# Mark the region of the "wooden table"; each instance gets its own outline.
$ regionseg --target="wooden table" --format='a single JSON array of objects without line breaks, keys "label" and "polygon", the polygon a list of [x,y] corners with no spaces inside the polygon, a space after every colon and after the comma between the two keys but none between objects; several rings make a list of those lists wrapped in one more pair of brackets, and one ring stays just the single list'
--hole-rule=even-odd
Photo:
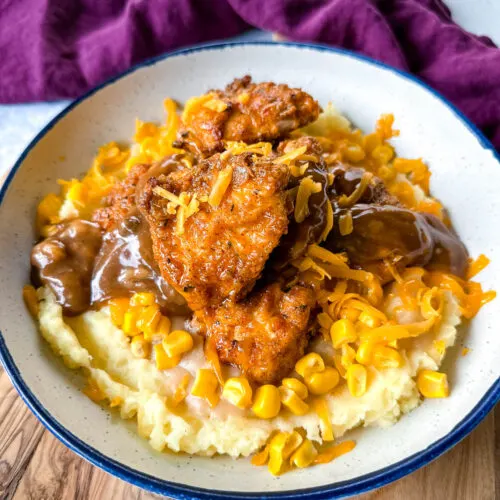
[{"label": "wooden table", "polygon": [[[89,464],[64,446],[45,429],[28,409],[17,394],[4,370],[0,366],[0,499],[31,500],[81,500],[85,499],[100,500],[131,500],[161,498],[122,481]],[[426,500],[494,500],[500,497],[500,406],[496,411],[496,418],[492,412],[472,434],[449,452],[431,464],[415,473],[377,491],[360,496],[360,500],[381,499]]]}]

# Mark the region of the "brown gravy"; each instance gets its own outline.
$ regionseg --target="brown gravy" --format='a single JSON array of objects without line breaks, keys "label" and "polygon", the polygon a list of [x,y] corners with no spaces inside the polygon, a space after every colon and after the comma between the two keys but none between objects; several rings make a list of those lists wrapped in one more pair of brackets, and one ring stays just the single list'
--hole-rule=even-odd
[{"label": "brown gravy", "polygon": [[[390,205],[372,205],[358,204],[349,209],[336,209],[335,214],[336,223],[325,245],[330,249],[336,251],[346,251],[352,263],[361,267],[371,267],[378,261],[388,260],[402,266],[427,266],[441,269],[462,277],[466,272],[468,254],[464,246],[457,236],[436,217],[430,214],[421,213]],[[353,231],[348,235],[343,236],[339,233],[338,218],[349,211],[351,212],[353,223]]]},{"label": "brown gravy", "polygon": [[62,224],[56,233],[39,243],[32,249],[31,260],[35,276],[45,285],[49,286],[55,295],[58,303],[63,307],[65,315],[77,315],[87,310],[90,305],[90,285],[94,261],[101,247],[102,235],[100,227],[94,223],[78,219]]},{"label": "brown gravy", "polygon": [[129,296],[136,292],[152,292],[161,308],[173,314],[184,314],[188,311],[184,298],[173,289],[161,276],[157,265],[154,259],[150,234],[148,225],[138,210],[133,210],[120,223],[117,228],[105,234],[100,252],[97,256],[91,283],[91,302],[99,304],[115,297]]}]

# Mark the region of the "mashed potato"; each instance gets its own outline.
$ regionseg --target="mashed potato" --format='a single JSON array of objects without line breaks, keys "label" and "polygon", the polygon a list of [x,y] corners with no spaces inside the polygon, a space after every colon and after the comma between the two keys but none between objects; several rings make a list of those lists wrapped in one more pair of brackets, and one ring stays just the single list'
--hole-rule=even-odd
[{"label": "mashed potato", "polygon": [[[48,288],[40,288],[38,292],[39,304],[39,320],[42,334],[54,350],[70,368],[82,368],[107,400],[119,407],[123,419],[137,418],[138,433],[148,440],[153,448],[160,451],[167,448],[192,454],[212,455],[218,453],[234,457],[250,455],[263,446],[274,430],[290,431],[301,426],[311,440],[322,443],[322,422],[313,410],[302,417],[284,413],[272,420],[263,420],[251,416],[250,412],[236,408],[223,400],[212,410],[203,399],[189,395],[181,406],[170,404],[182,377],[187,373],[192,376],[188,391],[198,368],[208,366],[203,353],[201,338],[196,338],[195,348],[172,370],[159,371],[152,360],[134,358],[128,339],[122,331],[113,325],[106,307],[98,311],[89,311],[75,318],[64,318],[61,308]],[[444,348],[453,345],[460,320],[458,303],[451,294],[446,293],[443,319],[437,332],[421,335],[418,339],[412,340],[405,352],[405,363],[401,368],[378,370],[371,368],[369,389],[362,397],[354,398],[344,386],[325,397],[335,437],[340,437],[349,430],[360,425],[386,427],[396,422],[399,417],[415,408],[421,402],[414,378],[418,370],[425,368],[435,370],[441,363],[445,350],[436,348],[436,341],[441,341]],[[326,360],[332,355],[331,346],[318,339],[309,347],[323,354]],[[173,327],[182,327],[183,318],[175,318]]]}]

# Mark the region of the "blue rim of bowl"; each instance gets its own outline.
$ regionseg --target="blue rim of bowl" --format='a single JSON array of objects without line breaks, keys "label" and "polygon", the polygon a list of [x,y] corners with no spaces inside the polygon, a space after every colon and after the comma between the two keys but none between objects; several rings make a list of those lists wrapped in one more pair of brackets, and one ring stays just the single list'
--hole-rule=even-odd
[{"label": "blue rim of bowl", "polygon": [[[162,480],[126,466],[104,455],[81,440],[64,427],[47,411],[25,383],[7,348],[3,335],[0,330],[0,359],[14,386],[25,403],[46,428],[69,448],[84,459],[117,477],[132,484],[153,492],[184,500],[199,499],[241,499],[274,498],[296,500],[307,497],[313,499],[323,499],[340,498],[363,493],[384,486],[413,472],[440,456],[469,434],[484,418],[500,399],[500,376],[484,395],[476,406],[445,436],[424,449],[401,461],[384,468],[357,478],[333,484],[298,490],[278,492],[254,492],[250,493],[205,489]],[[193,53],[242,46],[286,46],[340,54],[389,71],[399,77],[412,82],[423,88],[447,106],[475,137],[483,148],[491,151],[500,164],[500,156],[478,128],[459,110],[436,91],[415,76],[368,57],[346,50],[318,44],[260,41],[262,42],[235,42],[206,44],[178,50],[149,59],[106,81],[75,100],[51,120],[36,136],[25,149],[8,175],[0,191],[0,207],[11,182],[24,160],[31,150],[55,124],[75,107],[101,89],[142,68],[153,65],[165,59]]]}]

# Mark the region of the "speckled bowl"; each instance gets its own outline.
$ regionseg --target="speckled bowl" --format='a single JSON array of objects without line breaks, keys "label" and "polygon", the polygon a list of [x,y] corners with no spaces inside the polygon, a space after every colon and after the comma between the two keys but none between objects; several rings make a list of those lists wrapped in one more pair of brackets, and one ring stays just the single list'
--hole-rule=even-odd
[{"label": "speckled bowl", "polygon": [[371,129],[380,113],[393,112],[402,135],[394,141],[400,155],[426,158],[432,170],[432,190],[450,210],[456,228],[473,256],[485,252],[493,262],[479,277],[487,289],[500,284],[500,231],[495,229],[500,219],[500,166],[493,149],[472,124],[440,96],[410,76],[360,56],[334,49],[291,44],[248,43],[223,45],[180,51],[148,62],[111,81],[72,104],[40,132],[15,165],[0,194],[0,281],[1,285],[0,354],[5,367],[22,398],[44,425],[72,450],[103,469],[141,487],[179,498],[252,498],[264,496],[286,498],[330,498],[360,493],[383,485],[417,469],[453,446],[477,425],[500,397],[500,312],[498,299],[483,309],[468,328],[463,329],[458,344],[464,342],[472,349],[467,357],[457,358],[458,346],[446,359],[452,390],[448,400],[429,400],[390,429],[360,429],[353,434],[359,443],[353,452],[327,465],[292,472],[275,479],[265,469],[252,467],[249,461],[156,453],[127,425],[88,400],[79,390],[81,381],[46,348],[24,306],[20,291],[29,278],[29,255],[33,240],[33,219],[38,199],[54,188],[55,180],[84,174],[98,146],[111,140],[131,138],[136,116],[149,120],[163,119],[162,100],[168,95],[180,101],[250,72],[257,81],[273,80],[304,88],[325,105],[330,99],[360,128]]}]

